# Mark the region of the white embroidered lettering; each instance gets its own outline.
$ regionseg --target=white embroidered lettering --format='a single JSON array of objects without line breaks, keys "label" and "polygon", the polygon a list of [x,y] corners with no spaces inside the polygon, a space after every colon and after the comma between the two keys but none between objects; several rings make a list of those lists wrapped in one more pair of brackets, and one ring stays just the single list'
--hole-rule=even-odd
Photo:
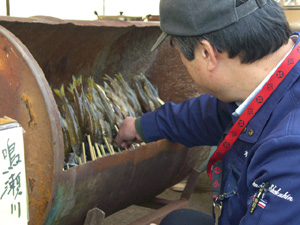
[{"label": "white embroidered lettering", "polygon": [[[282,188],[277,187],[277,185],[272,184],[270,188],[268,190],[269,192],[278,197],[289,201],[292,202],[294,200],[292,195],[288,192],[283,193],[282,190]],[[254,181],[252,184],[253,187],[257,188],[264,187],[265,183],[263,183],[259,185]]]},{"label": "white embroidered lettering", "polygon": [[293,201],[293,197],[292,196],[289,192],[281,193],[281,188],[278,187],[278,189],[276,185],[272,184],[270,188],[269,189],[270,193],[271,193],[281,198],[292,202]]},{"label": "white embroidered lettering", "polygon": [[254,181],[252,184],[253,187],[258,188],[266,186],[265,185],[264,181],[261,185],[259,185]]}]

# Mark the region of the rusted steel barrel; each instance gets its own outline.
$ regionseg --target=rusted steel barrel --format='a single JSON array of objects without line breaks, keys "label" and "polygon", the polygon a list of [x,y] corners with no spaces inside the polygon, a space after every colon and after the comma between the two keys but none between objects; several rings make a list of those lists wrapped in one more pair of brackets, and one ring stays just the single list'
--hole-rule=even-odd
[{"label": "rusted steel barrel", "polygon": [[90,76],[100,82],[104,74],[112,75],[121,72],[125,78],[133,74],[143,73],[158,87],[161,98],[165,101],[171,100],[175,102],[200,94],[181,64],[178,56],[173,49],[168,47],[167,41],[158,51],[150,52],[151,48],[160,32],[159,23],[112,21],[64,21],[53,18],[38,17],[25,18],[0,17],[0,103],[0,117],[5,115],[17,120],[26,131],[24,135],[26,168],[29,202],[30,219],[29,224],[83,224],[87,212],[94,207],[100,208],[108,215],[132,204],[144,202],[162,192],[188,175],[198,159],[200,148],[192,149],[164,140],[142,146],[136,149],[101,158],[91,162],[63,171],[64,148],[57,106],[51,88],[58,88],[62,83],[69,84],[72,75],[82,75],[85,80]]},{"label": "rusted steel barrel", "polygon": [[6,115],[17,120],[26,131],[24,138],[27,184],[29,199],[30,214],[32,219],[32,224],[41,224],[45,216],[48,206],[52,201],[51,197],[57,183],[58,175],[61,171],[62,161],[63,157],[62,152],[63,144],[61,138],[62,134],[57,110],[55,106],[55,102],[47,81],[44,76],[42,71],[26,47],[13,34],[1,26],[0,31],[0,100],[1,103],[0,112],[1,117]]}]

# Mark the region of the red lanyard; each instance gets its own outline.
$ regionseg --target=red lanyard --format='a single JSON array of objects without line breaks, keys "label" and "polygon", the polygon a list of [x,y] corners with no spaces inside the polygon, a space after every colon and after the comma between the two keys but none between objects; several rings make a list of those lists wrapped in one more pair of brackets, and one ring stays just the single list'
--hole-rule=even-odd
[{"label": "red lanyard", "polygon": [[232,146],[239,136],[242,131],[260,108],[277,87],[294,66],[300,59],[300,43],[298,43],[291,52],[282,63],[261,90],[252,101],[233,126],[229,132],[211,157],[208,163],[207,168],[207,172],[210,179],[212,180],[212,165],[222,158],[226,153]]}]

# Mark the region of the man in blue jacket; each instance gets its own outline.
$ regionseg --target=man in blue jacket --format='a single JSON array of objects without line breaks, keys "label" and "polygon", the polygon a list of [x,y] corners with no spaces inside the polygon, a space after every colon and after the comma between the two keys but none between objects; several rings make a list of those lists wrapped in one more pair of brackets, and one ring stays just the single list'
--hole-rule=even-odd
[{"label": "man in blue jacket", "polygon": [[[134,142],[146,141],[150,142],[165,138],[185,145],[189,147],[203,145],[220,145],[209,161],[207,170],[213,184],[214,212],[214,222],[221,224],[273,225],[277,224],[300,225],[300,219],[300,64],[299,60],[300,56],[299,33],[291,33],[283,11],[278,4],[271,0],[161,0],[160,6],[161,26],[163,33],[158,40],[154,48],[158,47],[169,35],[171,45],[177,49],[185,66],[194,80],[207,94],[176,104],[168,102],[155,112],[145,114],[139,118],[125,118],[116,139],[116,144],[123,147]],[[173,211],[160,223],[173,225],[214,224],[212,218],[200,212],[187,209]]]}]

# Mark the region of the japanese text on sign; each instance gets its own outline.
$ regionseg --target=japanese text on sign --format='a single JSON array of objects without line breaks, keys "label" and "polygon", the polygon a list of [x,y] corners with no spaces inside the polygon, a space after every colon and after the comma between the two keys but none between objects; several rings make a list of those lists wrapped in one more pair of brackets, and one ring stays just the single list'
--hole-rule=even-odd
[{"label": "japanese text on sign", "polygon": [[0,196],[0,214],[2,219],[3,224],[27,224],[28,213],[27,196],[27,191],[25,170],[23,137],[22,128],[20,127],[13,128],[0,130]]}]

